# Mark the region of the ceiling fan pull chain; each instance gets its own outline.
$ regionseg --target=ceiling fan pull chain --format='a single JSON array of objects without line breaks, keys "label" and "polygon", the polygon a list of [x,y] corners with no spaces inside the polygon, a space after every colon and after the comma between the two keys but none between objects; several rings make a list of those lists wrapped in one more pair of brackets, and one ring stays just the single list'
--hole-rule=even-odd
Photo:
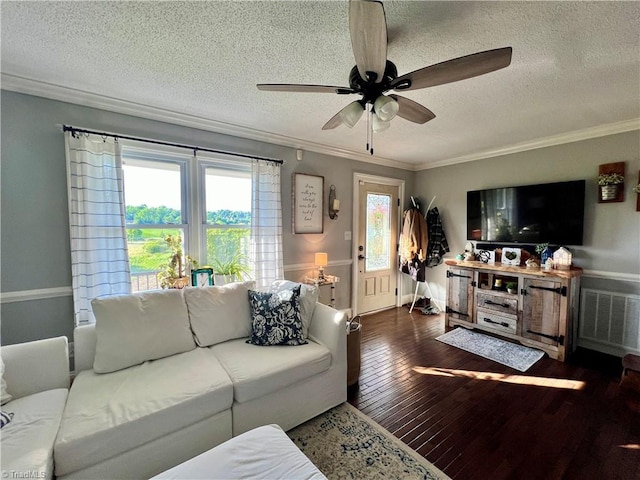
[{"label": "ceiling fan pull chain", "polygon": [[366,126],[367,134],[366,149],[368,152],[370,148],[371,134],[371,117],[370,104],[366,102],[365,106],[366,110],[366,116],[367,122]]}]

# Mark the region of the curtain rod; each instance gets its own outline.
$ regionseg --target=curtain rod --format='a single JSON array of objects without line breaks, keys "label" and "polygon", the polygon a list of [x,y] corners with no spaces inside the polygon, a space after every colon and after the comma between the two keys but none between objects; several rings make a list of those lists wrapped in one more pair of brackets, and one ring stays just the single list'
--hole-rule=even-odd
[{"label": "curtain rod", "polygon": [[181,148],[192,150],[195,152],[200,151],[233,156],[251,159],[254,159],[283,164],[284,160],[258,156],[218,150],[195,146],[174,143],[122,135],[110,133],[77,128],[72,126],[64,125],[62,127],[63,132],[82,133],[92,134],[120,139],[130,140],[148,143]]}]

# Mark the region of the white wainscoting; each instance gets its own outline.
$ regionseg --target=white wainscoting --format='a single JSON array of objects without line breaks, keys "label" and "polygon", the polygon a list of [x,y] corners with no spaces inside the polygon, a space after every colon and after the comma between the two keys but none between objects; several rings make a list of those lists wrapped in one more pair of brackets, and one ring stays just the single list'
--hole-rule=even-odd
[{"label": "white wainscoting", "polygon": [[578,336],[578,346],[618,356],[623,356],[627,353],[640,354],[640,295],[626,294],[602,290],[583,288],[581,294]]}]

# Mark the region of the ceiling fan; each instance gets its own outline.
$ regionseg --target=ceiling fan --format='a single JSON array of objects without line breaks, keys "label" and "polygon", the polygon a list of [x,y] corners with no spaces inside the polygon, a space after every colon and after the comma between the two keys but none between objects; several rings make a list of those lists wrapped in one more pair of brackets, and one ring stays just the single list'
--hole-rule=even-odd
[{"label": "ceiling fan", "polygon": [[435,113],[414,101],[396,94],[384,95],[390,91],[408,91],[440,85],[474,77],[507,67],[511,63],[512,47],[507,47],[475,53],[429,66],[398,76],[396,66],[387,57],[387,28],[383,4],[377,0],[349,0],[349,25],[352,47],[356,63],[349,74],[349,87],[301,84],[258,84],[257,89],[267,91],[325,93],[334,93],[339,95],[358,94],[362,98],[349,104],[332,117],[321,129],[328,130],[344,124],[351,128],[357,123],[365,111],[367,112],[367,141],[366,148],[373,156],[373,133],[385,130],[396,115],[414,123],[423,124],[435,118]]}]

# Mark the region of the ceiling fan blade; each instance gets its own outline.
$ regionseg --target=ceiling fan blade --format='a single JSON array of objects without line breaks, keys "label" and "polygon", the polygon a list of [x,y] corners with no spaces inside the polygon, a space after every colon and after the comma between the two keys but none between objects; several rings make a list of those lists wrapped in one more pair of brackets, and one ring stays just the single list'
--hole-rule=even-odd
[{"label": "ceiling fan blade", "polygon": [[339,112],[330,119],[322,128],[322,130],[328,130],[333,129],[341,125],[342,125],[343,121],[341,116],[342,110]]},{"label": "ceiling fan blade", "polygon": [[384,77],[387,58],[387,29],[384,8],[380,1],[350,0],[349,7],[349,25],[353,52],[360,76],[366,80],[370,78],[370,73],[375,73],[375,79],[371,78],[376,83],[380,83]]},{"label": "ceiling fan blade", "polygon": [[511,62],[512,52],[511,46],[498,49],[484,51],[450,60],[416,70],[395,79],[391,85],[391,89],[404,90],[414,90],[454,82],[488,73],[508,66]]},{"label": "ceiling fan blade", "polygon": [[435,118],[436,116],[431,110],[414,101],[404,97],[396,95],[388,95],[398,103],[399,107],[397,115],[409,121],[416,123],[423,124]]},{"label": "ceiling fan blade", "polygon": [[307,93],[324,93],[345,94],[356,93],[352,88],[336,86],[317,85],[295,84],[257,84],[257,89],[264,91],[296,92]]}]

